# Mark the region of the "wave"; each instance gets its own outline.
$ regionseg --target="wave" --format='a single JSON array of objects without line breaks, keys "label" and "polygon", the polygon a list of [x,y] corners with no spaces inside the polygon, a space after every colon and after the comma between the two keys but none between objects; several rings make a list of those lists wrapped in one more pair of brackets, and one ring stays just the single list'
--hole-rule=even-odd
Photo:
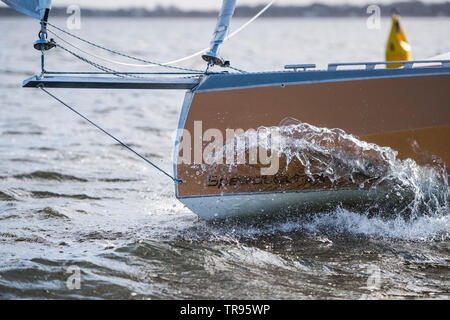
[{"label": "wave", "polygon": [[[66,181],[71,182],[81,182],[86,183],[90,180],[70,175],[62,174],[57,172],[45,171],[36,171],[31,173],[23,174],[18,174],[11,177],[19,180],[42,180],[64,182]],[[117,178],[98,178],[97,181],[109,183],[132,182],[139,181],[135,179]],[[0,180],[4,180],[8,178],[0,176]]]},{"label": "wave", "polygon": [[163,237],[163,239],[169,241],[173,240],[200,243],[207,242],[211,243],[240,244],[250,244],[258,246],[262,243],[272,244],[277,243],[288,243],[295,244],[312,241],[321,245],[328,245],[333,243],[330,239],[338,239],[343,237],[351,242],[360,238],[410,241],[445,242],[450,240],[450,215],[421,216],[412,218],[401,216],[387,218],[379,216],[375,217],[355,211],[351,211],[340,207],[332,211],[324,212],[314,212],[297,215],[285,216],[243,217],[224,220],[208,221],[198,221],[191,227],[173,232]]},{"label": "wave", "polygon": [[424,216],[412,218],[406,218],[402,216],[397,216],[393,218],[373,217],[341,208],[337,208],[335,211],[322,213],[307,214],[301,217],[293,218],[283,221],[268,222],[260,225],[244,229],[233,227],[234,234],[243,237],[258,237],[263,235],[286,234],[320,234],[324,235],[331,234],[341,234],[357,236],[364,236],[372,238],[384,238],[408,240],[414,241],[423,240],[435,240],[442,241],[450,239],[450,215],[432,216]]},{"label": "wave", "polygon": [[61,194],[45,191],[32,191],[31,194],[33,198],[41,199],[54,198],[67,198],[81,200],[101,200],[101,198],[93,197],[88,196],[84,194],[69,195],[65,194]]},{"label": "wave", "polygon": [[45,208],[40,210],[35,211],[37,212],[35,213],[42,219],[57,219],[70,220],[68,219],[70,218],[65,215],[52,208],[48,207]]},{"label": "wave", "polygon": [[374,238],[380,237],[387,238],[409,240],[437,240],[442,241],[450,239],[450,215],[423,216],[412,219],[406,219],[402,216],[398,216],[392,219],[373,218],[343,209],[339,209],[334,212],[314,216],[311,221],[303,224],[302,227],[311,232],[320,232],[324,230],[330,229],[335,232],[366,236]]},{"label": "wave", "polygon": [[43,133],[39,131],[27,131],[29,132],[21,131],[5,131],[1,134],[4,135],[14,135],[12,136],[19,135],[42,135]]},{"label": "wave", "polygon": [[13,197],[5,193],[0,191],[0,201],[15,201],[17,200]]},{"label": "wave", "polygon": [[55,172],[40,171],[36,171],[28,174],[24,174],[14,175],[13,178],[21,180],[25,179],[38,180],[64,181],[88,182],[88,180],[69,175],[62,174]]}]

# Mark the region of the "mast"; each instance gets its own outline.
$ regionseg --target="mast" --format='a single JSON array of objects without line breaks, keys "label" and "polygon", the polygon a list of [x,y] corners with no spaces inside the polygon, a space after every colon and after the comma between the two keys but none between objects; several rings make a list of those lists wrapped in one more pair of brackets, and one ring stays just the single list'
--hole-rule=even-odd
[{"label": "mast", "polygon": [[201,57],[207,62],[209,66],[218,65],[223,67],[229,65],[229,61],[224,61],[218,54],[219,47],[223,42],[228,33],[231,20],[235,10],[236,4],[236,0],[223,0],[222,8],[219,14],[218,19],[217,25],[211,43],[211,47],[209,52]]}]

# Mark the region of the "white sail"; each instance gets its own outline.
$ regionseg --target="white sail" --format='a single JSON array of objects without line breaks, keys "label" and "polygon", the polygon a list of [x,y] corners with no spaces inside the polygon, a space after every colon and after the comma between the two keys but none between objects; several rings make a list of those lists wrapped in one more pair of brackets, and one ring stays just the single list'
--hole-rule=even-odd
[{"label": "white sail", "polygon": [[43,18],[46,10],[51,8],[51,0],[1,0],[9,6],[17,11],[34,18],[40,20]]}]

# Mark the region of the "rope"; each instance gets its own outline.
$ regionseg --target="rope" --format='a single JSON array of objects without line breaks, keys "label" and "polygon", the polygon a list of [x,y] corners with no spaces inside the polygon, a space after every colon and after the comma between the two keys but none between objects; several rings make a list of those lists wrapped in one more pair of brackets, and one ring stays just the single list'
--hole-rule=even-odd
[{"label": "rope", "polygon": [[[85,62],[105,72],[102,73],[100,72],[53,72],[45,71],[44,74],[112,74],[117,76],[122,75],[128,76],[137,75],[191,75],[198,76],[203,75],[206,73],[202,71],[200,72],[122,72],[116,71],[105,66],[101,65],[81,56],[59,44],[58,44],[52,39],[54,44],[68,53]],[[102,59],[102,58],[98,56],[85,51],[75,46],[69,42],[60,37],[55,33],[48,31],[64,42],[78,50],[86,54]],[[216,73],[211,72],[205,74],[215,74]],[[143,78],[142,76],[137,78]]]},{"label": "rope", "polygon": [[231,66],[229,66],[227,67],[233,70],[237,71],[241,73],[249,73],[245,71]]},{"label": "rope", "polygon": [[[77,58],[86,63],[104,72],[104,74],[109,74],[114,75],[118,77],[124,78],[126,77],[143,79],[144,77],[138,75],[142,74],[140,75],[147,74],[152,74],[150,73],[140,73],[134,72],[136,73],[126,72],[120,72],[97,63],[90,60],[86,58],[81,56],[74,52],[57,43],[52,39],[52,40],[56,47],[58,47]],[[57,72],[53,72],[53,74],[89,74],[89,73],[73,72],[63,72],[59,73]],[[47,74],[51,74],[52,73],[46,71],[43,73]],[[91,74],[96,74],[94,73],[90,73]]]},{"label": "rope", "polygon": [[[174,69],[179,70],[194,72],[202,72],[199,70],[193,69],[180,67],[172,66],[165,64],[155,62],[125,54],[115,50],[106,48],[106,47],[96,44],[88,40],[81,38],[54,25],[48,22],[48,25],[76,39],[86,43],[90,45],[108,52],[130,59],[146,63],[145,65],[140,65],[124,63],[118,61],[112,60],[105,58],[100,58],[109,62],[121,65],[128,66],[145,68],[146,67],[153,67],[157,66]],[[53,34],[56,34],[50,30],[47,30]],[[101,57],[96,56],[99,58]]]},{"label": "rope", "polygon": [[[83,53],[98,59],[106,61],[112,63],[116,62],[115,61],[90,53],[72,44],[54,32],[50,30],[47,31],[52,34],[60,40],[79,51]],[[204,72],[200,71],[197,72],[191,71],[187,72],[180,72],[174,73],[176,72],[166,73],[160,72],[156,73],[140,72],[114,72],[114,74],[123,74],[128,75],[139,74],[143,75],[148,74],[183,74],[181,75],[188,74],[204,74]],[[74,54],[72,51],[69,52],[67,48],[64,49],[69,53]],[[126,64],[124,65],[128,65],[130,64]],[[86,60],[88,59],[83,58]]]},{"label": "rope", "polygon": [[[144,78],[136,75],[153,75],[157,74],[164,75],[171,75],[175,74],[186,75],[191,75],[191,74],[196,76],[206,74],[216,74],[208,71],[191,72],[165,73],[133,72],[120,72],[115,70],[99,64],[79,55],[76,53],[57,43],[52,39],[53,43],[60,48],[84,62],[89,64],[100,70],[104,71],[107,74],[112,74],[121,77],[125,76],[139,78]],[[67,44],[84,53],[106,61],[113,61],[108,59],[92,54],[81,49],[77,47],[60,37],[52,31],[48,31]],[[78,72],[47,72],[46,70],[45,74],[94,74],[96,73]],[[246,71],[230,66],[227,67],[241,73],[247,73]]]},{"label": "rope", "polygon": [[79,116],[98,129],[102,132],[107,135],[140,158],[153,167],[168,177],[176,183],[181,184],[184,182],[175,178],[171,175],[156,165],[151,161],[137,152],[127,145],[111,134],[106,131],[98,125],[93,122],[73,108],[61,100],[45,89],[41,83],[38,87],[39,88],[48,95]]},{"label": "rope", "polygon": [[118,71],[114,70],[94,62],[83,57],[70,50],[59,44],[55,42],[55,45],[59,48],[60,48],[70,54],[82,61],[102,71],[106,72],[110,74],[113,74],[119,77],[125,77],[122,75],[120,75]]},{"label": "rope", "polygon": [[229,40],[236,35],[246,28],[246,27],[252,23],[258,18],[266,11],[276,2],[279,0],[272,0],[259,12],[252,18],[247,22],[237,29],[224,39],[224,43],[225,42]]},{"label": "rope", "polygon": [[[113,72],[115,73],[109,72],[72,72],[69,71],[65,72],[45,71],[45,74],[51,74],[58,75],[56,74],[62,75],[66,74],[77,75],[97,75],[112,74],[133,75],[191,75],[198,76],[206,74],[204,73],[196,73],[174,72]],[[207,73],[210,74],[217,74],[215,73]]]},{"label": "rope", "polygon": [[[74,38],[86,43],[90,45],[114,54],[128,58],[133,60],[143,62],[148,64],[142,65],[125,63],[105,58],[100,57],[95,55],[94,56],[100,59],[113,63],[126,66],[143,68],[159,66],[162,67],[194,72],[201,72],[201,71],[193,69],[171,66],[173,64],[185,61],[205,53],[211,49],[208,47],[203,49],[185,57],[167,62],[163,63],[159,63],[139,58],[134,57],[120,52],[116,50],[110,49],[87,40],[77,36],[54,25],[47,21],[47,24],[56,29]],[[229,40],[242,31],[252,23],[271,7],[277,0],[272,0],[260,11],[252,18],[236,30],[230,34],[225,38],[223,42],[225,42]],[[242,72],[242,70],[231,68],[237,71]],[[48,30],[53,34],[58,37],[55,33]]]}]

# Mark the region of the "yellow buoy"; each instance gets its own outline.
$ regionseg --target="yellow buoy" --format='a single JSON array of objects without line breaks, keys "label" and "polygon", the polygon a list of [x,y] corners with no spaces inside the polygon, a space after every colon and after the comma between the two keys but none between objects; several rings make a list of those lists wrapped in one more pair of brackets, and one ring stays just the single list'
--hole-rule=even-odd
[{"label": "yellow buoy", "polygon": [[[400,17],[395,14],[392,17],[392,28],[390,34],[386,51],[386,61],[411,61],[411,47],[409,44],[400,22]],[[398,68],[403,66],[403,64],[392,64],[387,66],[387,68]]]}]

